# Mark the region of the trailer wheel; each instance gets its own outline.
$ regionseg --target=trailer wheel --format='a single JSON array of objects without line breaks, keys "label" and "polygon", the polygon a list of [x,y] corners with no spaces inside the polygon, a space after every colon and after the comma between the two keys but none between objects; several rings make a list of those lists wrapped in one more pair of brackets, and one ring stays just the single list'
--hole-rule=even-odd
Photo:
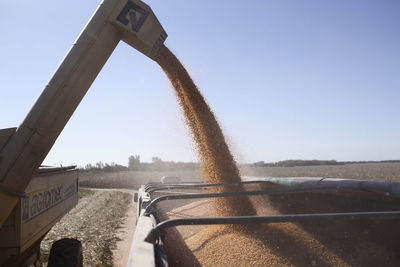
[{"label": "trailer wheel", "polygon": [[83,267],[82,245],[80,241],[76,239],[65,238],[54,242],[52,245],[48,261],[48,267],[53,267],[57,266],[62,267]]}]

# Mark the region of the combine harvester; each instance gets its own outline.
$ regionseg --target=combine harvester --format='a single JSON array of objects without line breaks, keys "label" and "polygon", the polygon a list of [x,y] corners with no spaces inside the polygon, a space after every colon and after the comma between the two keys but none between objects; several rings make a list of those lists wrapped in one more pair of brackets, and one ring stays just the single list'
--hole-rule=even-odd
[{"label": "combine harvester", "polygon": [[[77,171],[73,168],[39,168],[61,132],[105,63],[121,39],[122,40],[149,57],[154,59],[160,46],[165,40],[167,35],[150,8],[145,3],[135,0],[105,0],[100,5],[70,50],[21,125],[17,128],[4,129],[0,131],[0,266],[26,266],[39,262],[40,242],[55,223],[71,209],[75,206],[78,200],[78,194]],[[50,255],[50,259],[59,257],[63,255]]]},{"label": "combine harvester", "polygon": [[[145,3],[137,0],[105,0],[99,7],[53,76],[26,118],[18,128],[0,130],[0,266],[17,266],[40,265],[40,242],[55,223],[77,204],[78,179],[75,167],[59,168],[40,168],[41,164],[99,72],[121,39],[153,60],[167,35],[151,10]],[[165,240],[167,230],[176,226],[226,224],[248,224],[294,222],[306,228],[320,229],[315,234],[341,235],[350,231],[357,231],[357,226],[368,234],[367,242],[376,243],[387,251],[393,251],[388,262],[393,263],[393,255],[399,255],[400,183],[395,183],[325,178],[253,178],[245,177],[242,182],[246,190],[241,192],[209,193],[208,189],[230,184],[179,183],[153,183],[141,187],[138,194],[137,226],[129,259],[128,266],[164,266],[176,264],[183,255],[176,237]],[[240,195],[259,197],[279,211],[279,215],[226,217],[200,217],[172,218],[160,204],[177,200],[184,201],[168,205],[168,210],[175,209],[196,201],[224,197],[234,197]],[[49,266],[81,266],[80,248],[74,240],[69,239],[52,251],[57,251],[56,255],[50,254]],[[71,253],[71,247],[75,254],[64,257],[66,252]],[[345,251],[346,256],[353,251]],[[355,240],[354,249],[358,246]],[[383,264],[388,259],[382,259]]]}]

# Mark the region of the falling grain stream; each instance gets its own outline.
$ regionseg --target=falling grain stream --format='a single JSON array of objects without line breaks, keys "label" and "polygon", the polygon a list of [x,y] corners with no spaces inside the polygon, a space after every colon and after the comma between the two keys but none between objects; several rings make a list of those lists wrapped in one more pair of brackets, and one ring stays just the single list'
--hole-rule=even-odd
[{"label": "falling grain stream", "polygon": [[[212,111],[188,73],[181,63],[167,47],[162,46],[159,53],[158,62],[168,77],[174,89],[180,106],[183,112],[196,146],[201,162],[204,181],[210,183],[217,183],[240,182],[240,175],[234,159],[227,145],[222,131]],[[247,197],[239,197],[237,198],[222,198],[215,201],[214,208],[219,215],[224,216],[253,215],[255,211]],[[218,192],[235,191],[243,190],[242,186],[231,186],[227,187],[221,187]]]}]

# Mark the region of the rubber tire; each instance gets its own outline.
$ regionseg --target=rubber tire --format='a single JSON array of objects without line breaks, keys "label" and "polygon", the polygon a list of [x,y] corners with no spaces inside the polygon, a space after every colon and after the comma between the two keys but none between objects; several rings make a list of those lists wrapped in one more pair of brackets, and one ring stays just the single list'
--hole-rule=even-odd
[{"label": "rubber tire", "polygon": [[48,267],[82,267],[83,265],[82,245],[80,241],[76,239],[65,238],[54,242],[52,245],[48,261]]}]

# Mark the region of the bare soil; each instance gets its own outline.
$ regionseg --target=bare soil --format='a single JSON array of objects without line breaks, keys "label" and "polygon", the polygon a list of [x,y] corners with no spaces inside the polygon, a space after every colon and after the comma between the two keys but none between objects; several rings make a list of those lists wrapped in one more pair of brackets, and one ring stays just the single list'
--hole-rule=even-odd
[{"label": "bare soil", "polygon": [[46,267],[49,253],[53,241],[66,237],[78,239],[82,242],[83,250],[84,266],[113,266],[113,254],[112,250],[116,248],[121,235],[120,231],[125,219],[128,207],[132,204],[132,195],[128,192],[124,192],[109,190],[95,190],[81,189],[79,204],[65,216],[54,226],[41,243],[42,261]]}]

